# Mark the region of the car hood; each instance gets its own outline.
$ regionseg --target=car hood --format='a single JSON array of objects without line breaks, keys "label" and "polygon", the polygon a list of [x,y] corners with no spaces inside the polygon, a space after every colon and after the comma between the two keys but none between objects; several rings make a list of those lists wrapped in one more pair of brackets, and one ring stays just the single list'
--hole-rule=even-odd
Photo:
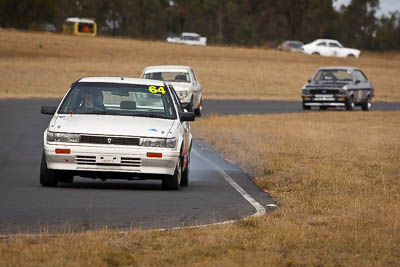
[{"label": "car hood", "polygon": [[178,82],[171,82],[171,83],[173,86],[175,90],[175,91],[179,92],[177,91],[187,91],[191,89],[192,85],[190,83]]},{"label": "car hood", "polygon": [[351,82],[323,82],[319,83],[316,83],[306,84],[306,87],[309,88],[341,88],[346,85],[351,84],[353,83]]},{"label": "car hood", "polygon": [[337,81],[335,82],[321,82],[317,83],[315,82],[307,84],[307,86],[314,87],[342,87],[349,84],[353,84],[353,81]]},{"label": "car hood", "polygon": [[106,115],[78,114],[72,115],[60,114],[50,123],[49,130],[52,131],[57,132],[80,133],[105,135],[155,137],[167,137],[167,136],[175,122],[174,120],[153,118],[144,117],[124,116]]}]

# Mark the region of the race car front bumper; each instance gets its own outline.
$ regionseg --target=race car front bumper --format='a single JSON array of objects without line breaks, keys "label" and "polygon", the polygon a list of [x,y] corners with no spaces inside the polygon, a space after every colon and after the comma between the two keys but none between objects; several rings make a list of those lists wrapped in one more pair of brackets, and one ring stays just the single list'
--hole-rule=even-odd
[{"label": "race car front bumper", "polygon": [[303,95],[302,97],[304,106],[318,106],[344,107],[345,105],[345,96],[337,95],[309,95],[305,96]]},{"label": "race car front bumper", "polygon": [[50,143],[46,142],[44,145],[44,150],[48,169],[69,171],[70,172],[117,172],[137,174],[150,174],[173,175],[179,159],[179,151],[167,148],[145,147],[131,146],[133,147],[106,145],[93,145]]}]

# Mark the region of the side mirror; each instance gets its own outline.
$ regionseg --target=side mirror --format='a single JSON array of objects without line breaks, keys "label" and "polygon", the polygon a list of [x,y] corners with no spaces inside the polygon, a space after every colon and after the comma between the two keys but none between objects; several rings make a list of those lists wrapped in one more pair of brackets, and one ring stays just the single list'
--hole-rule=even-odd
[{"label": "side mirror", "polygon": [[41,109],[41,114],[50,115],[54,115],[57,109],[57,107],[53,106],[42,106]]},{"label": "side mirror", "polygon": [[311,83],[311,79],[306,80],[309,82],[307,83]]},{"label": "side mirror", "polygon": [[358,84],[362,81],[358,80],[357,80],[356,79],[355,84]]},{"label": "side mirror", "polygon": [[182,112],[184,113],[180,113],[180,120],[183,121],[193,121],[195,120],[195,116],[194,112]]}]

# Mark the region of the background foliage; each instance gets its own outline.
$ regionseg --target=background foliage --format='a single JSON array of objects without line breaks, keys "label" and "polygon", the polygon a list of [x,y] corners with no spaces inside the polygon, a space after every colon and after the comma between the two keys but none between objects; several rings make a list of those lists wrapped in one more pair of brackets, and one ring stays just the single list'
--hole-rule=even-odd
[{"label": "background foliage", "polygon": [[68,17],[84,17],[96,19],[99,26],[99,32],[104,35],[123,36],[146,39],[164,39],[169,32],[179,33],[183,31],[196,32],[208,37],[208,43],[256,46],[274,46],[283,40],[292,39],[308,42],[318,38],[330,38],[337,39],[347,46],[373,50],[400,50],[400,13],[396,12],[379,18],[375,17],[379,4],[379,0],[352,0],[348,6],[342,6],[340,10],[335,10],[332,5],[334,0],[181,0],[56,0],[0,0],[0,27],[11,27],[21,29],[38,29],[42,25],[49,23],[54,24],[61,31],[64,19]]}]

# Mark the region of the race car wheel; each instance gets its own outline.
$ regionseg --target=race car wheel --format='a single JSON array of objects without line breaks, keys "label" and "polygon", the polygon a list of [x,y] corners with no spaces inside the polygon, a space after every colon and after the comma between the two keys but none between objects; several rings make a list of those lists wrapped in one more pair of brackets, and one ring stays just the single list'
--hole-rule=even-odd
[{"label": "race car wheel", "polygon": [[166,175],[162,180],[162,188],[165,190],[179,190],[180,185],[181,181],[182,173],[181,160],[179,160],[175,169],[174,175]]},{"label": "race car wheel", "polygon": [[190,161],[190,149],[189,151],[189,155],[188,153],[186,168],[183,170],[180,184],[182,186],[188,186],[189,180],[189,175],[190,171],[189,167]]},{"label": "race car wheel", "polygon": [[66,183],[73,183],[74,177],[73,175],[63,172],[57,172],[57,178],[59,182]]},{"label": "race car wheel", "polygon": [[187,105],[189,106],[186,107],[186,109],[188,112],[193,112],[193,104],[191,103]]},{"label": "race car wheel", "polygon": [[189,112],[194,112],[194,110],[193,105],[194,107],[193,100],[193,95],[192,97],[189,104],[187,105],[186,110]]},{"label": "race car wheel", "polygon": [[200,106],[194,110],[196,116],[200,117],[201,116],[203,107],[202,106],[202,99],[200,102]]},{"label": "race car wheel", "polygon": [[311,106],[306,106],[304,103],[304,101],[302,105],[304,111],[305,110],[310,110],[311,108]]},{"label": "race car wheel", "polygon": [[57,186],[58,182],[56,175],[56,172],[47,168],[47,165],[44,150],[42,154],[42,155],[40,171],[40,184],[43,186],[49,187],[53,187]]},{"label": "race car wheel", "polygon": [[345,104],[346,110],[350,110],[348,111],[354,110],[355,105],[354,102],[353,96],[351,96],[351,97],[347,99]]},{"label": "race car wheel", "polygon": [[369,97],[368,96],[366,100],[361,106],[362,110],[365,111],[369,111],[371,109],[372,105],[371,98]]},{"label": "race car wheel", "polygon": [[319,108],[319,109],[324,111],[328,109],[327,108],[326,106],[322,106],[320,107]]}]

